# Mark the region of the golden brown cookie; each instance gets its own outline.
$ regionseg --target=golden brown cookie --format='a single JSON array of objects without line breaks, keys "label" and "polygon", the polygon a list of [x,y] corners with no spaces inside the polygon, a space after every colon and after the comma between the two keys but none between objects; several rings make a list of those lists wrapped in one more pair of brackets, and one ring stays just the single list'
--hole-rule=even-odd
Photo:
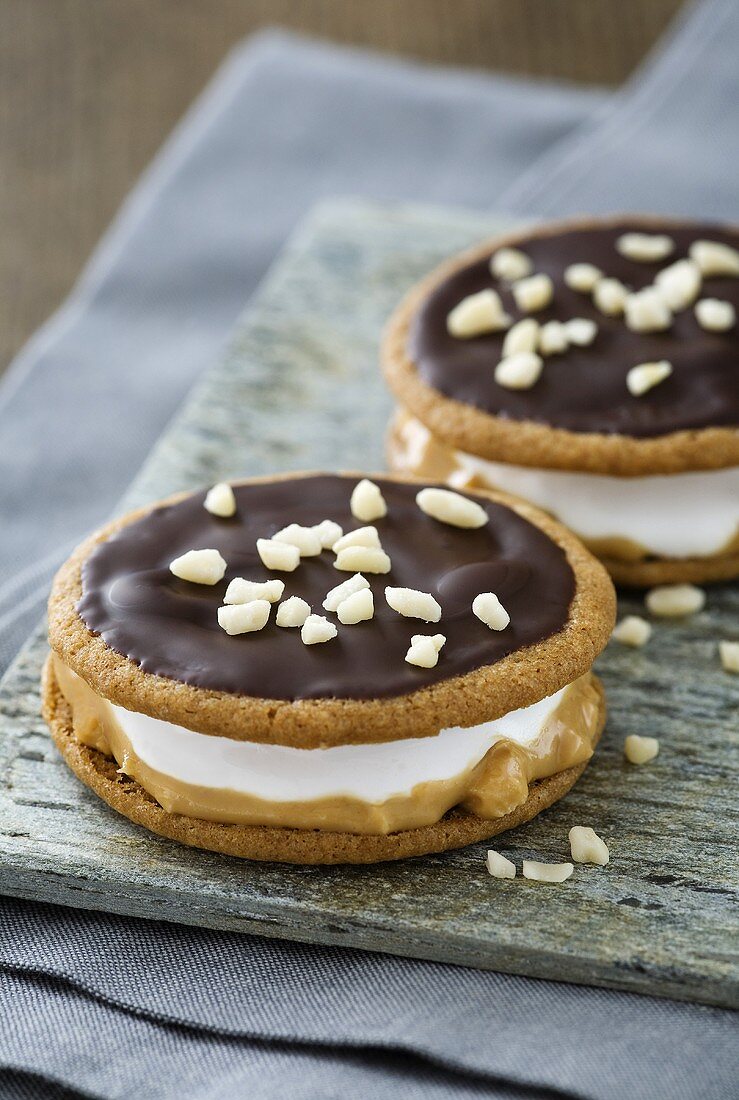
[{"label": "golden brown cookie", "polygon": [[[230,638],[218,627],[216,615],[229,579],[242,574],[258,580],[277,575],[319,613],[325,592],[352,574],[335,570],[329,553],[305,561],[295,573],[269,574],[256,558],[255,539],[291,523],[338,519],[347,530],[361,525],[347,509],[358,474],[348,475],[295,475],[234,484],[239,509],[231,520],[211,516],[203,507],[204,494],[181,495],[118,520],[84,542],[57,574],[49,603],[49,642],[62,661],[104,698],[132,710],[206,734],[305,748],[430,736],[443,729],[489,721],[548,696],[589,670],[611,634],[616,600],[606,572],[572,535],[538,509],[502,494],[474,492],[467,495],[488,511],[489,521],[480,531],[460,530],[425,516],[414,502],[421,480],[375,477],[388,501],[388,516],[375,522],[392,562],[391,574],[368,577],[375,594],[375,619],[340,630],[338,639],[316,647],[303,646],[297,633],[276,627],[273,620],[259,633]],[[384,597],[385,584],[436,591],[451,613],[427,632],[443,631],[448,640],[436,669],[415,668],[403,660],[412,635],[427,631],[424,623],[388,612]],[[230,566],[222,582],[211,587],[173,579],[166,564],[189,547],[220,547]],[[473,595],[488,588],[497,592],[511,616],[510,631],[491,631],[470,613]]]},{"label": "golden brown cookie", "polygon": [[[483,840],[516,827],[530,820],[564,796],[584,771],[586,764],[581,764],[543,780],[532,783],[528,799],[512,813],[495,820],[487,820],[460,810],[452,810],[436,824],[383,836],[375,836],[258,826],[226,825],[168,813],[132,779],[119,773],[114,759],[78,743],[73,734],[70,707],[60,691],[47,661],[43,689],[43,710],[57,747],[68,765],[81,780],[116,811],[152,832],[187,845],[225,854],[257,860],[305,864],[355,864],[387,861],[449,850]],[[601,702],[598,736],[605,722],[605,701],[600,683],[596,680]]]}]

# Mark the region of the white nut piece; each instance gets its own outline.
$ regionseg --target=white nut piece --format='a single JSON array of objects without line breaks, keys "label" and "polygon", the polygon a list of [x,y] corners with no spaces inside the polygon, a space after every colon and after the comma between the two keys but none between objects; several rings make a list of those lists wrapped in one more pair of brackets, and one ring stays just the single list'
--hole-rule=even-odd
[{"label": "white nut piece", "polygon": [[572,318],[564,323],[567,338],[570,344],[583,347],[591,345],[595,339],[598,330],[598,326],[594,320],[586,318]]},{"label": "white nut piece", "polygon": [[574,871],[574,865],[569,862],[557,864],[544,863],[530,860],[523,860],[522,870],[525,878],[533,881],[553,883],[561,883],[570,878]]},{"label": "white nut piece", "polygon": [[696,262],[691,259],[683,259],[676,262],[658,273],[655,278],[655,288],[673,312],[687,308],[696,300],[701,288],[702,279],[701,272]]},{"label": "white nut piece", "polygon": [[672,374],[672,365],[665,360],[640,364],[627,371],[626,384],[629,391],[633,396],[641,396],[662,382]]},{"label": "white nut piece", "polygon": [[276,620],[276,626],[284,628],[295,628],[302,627],[308,617],[311,613],[311,608],[309,604],[301,598],[295,595],[280,603],[277,609]]},{"label": "white nut piece", "polygon": [[169,568],[172,573],[180,579],[200,584],[213,585],[221,581],[228,565],[217,549],[202,549],[188,551],[171,562]]},{"label": "white nut piece", "polygon": [[331,612],[336,612],[340,604],[351,595],[357,592],[370,587],[369,583],[361,573],[356,573],[355,575],[330,590],[327,594],[323,602],[323,608]]},{"label": "white nut piece", "polygon": [[593,301],[596,307],[604,314],[610,316],[618,316],[623,313],[626,300],[629,292],[625,286],[618,280],[614,278],[603,278],[597,282],[593,290]]},{"label": "white nut piece", "polygon": [[271,605],[267,600],[258,599],[245,604],[229,605],[218,608],[217,616],[219,625],[230,636],[258,631],[264,628],[269,618]]},{"label": "white nut piece", "polygon": [[572,858],[575,863],[589,863],[604,866],[609,863],[609,851],[607,846],[591,827],[575,826],[569,830],[569,839]]},{"label": "white nut piece", "polygon": [[722,667],[725,671],[733,673],[739,673],[739,642],[735,641],[721,640],[719,643],[719,654]]},{"label": "white nut piece", "polygon": [[525,318],[512,326],[507,333],[503,342],[502,355],[504,359],[520,352],[536,352],[539,336],[539,324],[534,318]]},{"label": "white nut piece", "polygon": [[228,518],[234,515],[236,511],[236,502],[232,487],[227,483],[217,483],[207,493],[204,502],[204,508],[210,513],[222,518]]},{"label": "white nut piece", "polygon": [[695,306],[695,314],[698,322],[704,330],[718,332],[727,331],[734,327],[736,320],[736,312],[731,302],[714,299],[700,299]]},{"label": "white nut piece", "polygon": [[538,354],[531,352],[520,352],[501,360],[495,368],[494,377],[497,384],[508,389],[530,389],[538,380],[543,370],[543,360]]},{"label": "white nut piece", "polygon": [[612,632],[612,638],[621,644],[636,648],[642,648],[650,638],[652,631],[651,623],[640,617],[633,615],[627,615],[619,622]]},{"label": "white nut piece", "polygon": [[341,571],[354,572],[364,572],[374,574],[385,574],[391,571],[391,560],[385,551],[379,548],[360,546],[350,546],[340,551],[334,562],[334,568]]},{"label": "white nut piece", "polygon": [[456,305],[447,316],[447,329],[450,335],[463,339],[472,338],[486,333],[504,330],[511,324],[511,319],[505,312],[500,296],[493,289],[486,289],[465,298]]},{"label": "white nut piece", "polygon": [[472,529],[482,528],[488,521],[488,514],[481,505],[460,494],[450,490],[434,488],[426,488],[419,491],[415,500],[423,513],[439,521],[459,528]]},{"label": "white nut piece", "polygon": [[418,618],[426,622],[438,622],[441,617],[441,607],[434,597],[429,593],[408,588],[387,586],[385,590],[386,601],[391,608],[405,617]]},{"label": "white nut piece", "polygon": [[490,262],[490,271],[495,277],[508,282],[519,280],[529,275],[533,269],[532,261],[525,253],[518,249],[505,247],[496,251],[492,256]]},{"label": "white nut piece", "polygon": [[489,873],[492,877],[499,879],[512,879],[516,877],[516,868],[514,863],[495,850],[488,850],[486,856],[486,866]]},{"label": "white nut piece", "polygon": [[285,585],[283,581],[276,579],[269,580],[265,582],[256,582],[240,577],[235,577],[228,585],[223,602],[228,605],[245,604],[259,599],[274,603],[281,599],[284,591]]},{"label": "white nut piece", "polygon": [[297,546],[271,539],[257,539],[256,547],[258,555],[265,567],[272,570],[292,572],[298,567],[300,560],[300,552]]},{"label": "white nut piece", "polygon": [[472,611],[477,618],[492,630],[500,631],[505,629],[510,624],[510,617],[497,596],[491,592],[485,592],[477,595],[474,599],[472,605]]},{"label": "white nut piece", "polygon": [[345,625],[353,625],[373,619],[374,613],[374,598],[371,589],[364,588],[346,597],[338,606],[336,612],[340,622]]},{"label": "white nut piece", "polygon": [[359,520],[365,523],[382,518],[387,515],[387,506],[381,491],[375,483],[367,479],[362,479],[357,484],[352,493],[350,501],[350,508],[353,515]]},{"label": "white nut piece", "polygon": [[322,644],[336,637],[338,633],[336,626],[324,617],[316,614],[311,614],[306,619],[301,629],[301,640],[305,645]]},{"label": "white nut piece", "polygon": [[337,554],[347,547],[354,546],[361,546],[378,548],[381,546],[379,534],[376,527],[372,526],[364,526],[341,536],[332,546],[332,550]]},{"label": "white nut piece", "polygon": [[512,293],[518,309],[526,313],[539,311],[545,309],[552,302],[554,287],[551,277],[543,273],[539,273],[517,281],[512,287]]},{"label": "white nut piece", "polygon": [[603,273],[599,268],[590,263],[583,262],[570,265],[564,270],[564,282],[569,288],[582,293],[591,293],[599,281],[603,279]]},{"label": "white nut piece", "polygon": [[673,253],[675,246],[674,241],[669,236],[662,234],[649,234],[638,232],[629,232],[619,237],[616,242],[616,248],[621,255],[638,262],[656,262],[665,258]]},{"label": "white nut piece", "polygon": [[686,616],[700,611],[704,608],[706,601],[705,590],[689,584],[676,584],[655,587],[647,592],[645,598],[645,604],[650,613],[659,617],[677,618]]},{"label": "white nut piece", "polygon": [[698,240],[689,247],[689,255],[695,261],[704,277],[729,276],[739,276],[739,250],[723,243],[706,240]]},{"label": "white nut piece", "polygon": [[275,541],[286,543],[297,547],[301,557],[310,557],[319,555],[323,549],[319,536],[313,527],[308,527],[293,523],[275,533],[272,537]]},{"label": "white nut piece", "polygon": [[542,326],[539,333],[538,350],[544,356],[563,353],[568,347],[568,339],[566,327],[562,322],[553,319]]},{"label": "white nut piece", "polygon": [[433,636],[415,635],[411,637],[411,644],[405,656],[405,662],[423,668],[434,668],[437,664],[440,651],[446,641],[445,635],[438,634]]},{"label": "white nut piece", "polygon": [[629,762],[636,765],[642,765],[654,759],[659,754],[659,742],[656,738],[632,734],[626,737],[624,743],[624,755]]},{"label": "white nut piece", "polygon": [[343,535],[343,530],[341,526],[333,520],[325,519],[313,527],[323,549],[331,549],[334,545]]},{"label": "white nut piece", "polygon": [[664,331],[670,327],[673,319],[671,310],[657,288],[648,287],[640,291],[627,296],[624,306],[624,317],[627,327],[632,331],[639,333],[647,333]]}]

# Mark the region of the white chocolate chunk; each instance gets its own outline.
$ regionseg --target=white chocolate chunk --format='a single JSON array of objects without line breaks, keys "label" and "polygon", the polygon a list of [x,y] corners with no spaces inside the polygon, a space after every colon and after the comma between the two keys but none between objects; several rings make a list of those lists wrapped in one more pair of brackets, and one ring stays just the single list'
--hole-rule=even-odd
[{"label": "white chocolate chunk", "polygon": [[325,519],[313,527],[323,549],[331,549],[334,545],[343,535],[343,528],[337,523],[329,519]]},{"label": "white chocolate chunk", "polygon": [[508,389],[529,389],[539,380],[543,367],[543,361],[539,355],[531,352],[520,352],[501,360],[495,368],[494,377],[497,384]]},{"label": "white chocolate chunk", "polygon": [[640,291],[628,295],[624,304],[624,317],[627,327],[632,331],[639,333],[647,333],[664,331],[669,328],[673,320],[671,310],[658,289],[654,287],[648,287]]},{"label": "white chocolate chunk", "polygon": [[293,523],[279,531],[272,536],[273,540],[297,547],[299,551],[300,557],[311,557],[319,555],[323,548],[319,537],[313,527],[306,527]]},{"label": "white chocolate chunk", "polygon": [[593,264],[584,262],[570,265],[564,270],[564,282],[569,288],[582,293],[591,293],[599,281],[603,279],[603,272]]},{"label": "white chocolate chunk", "polygon": [[609,851],[607,846],[591,827],[575,826],[569,830],[569,838],[572,858],[575,863],[590,863],[602,866],[608,865],[609,859]]},{"label": "white chocolate chunk", "polygon": [[351,546],[361,546],[378,548],[381,546],[379,534],[376,527],[372,526],[365,526],[354,530],[340,537],[332,547],[334,553],[338,554],[344,549]]},{"label": "white chocolate chunk", "polygon": [[649,234],[638,232],[630,232],[619,237],[616,242],[616,247],[620,254],[632,260],[639,262],[655,262],[664,259],[674,251],[674,242],[669,236],[661,234]]},{"label": "white chocolate chunk", "polygon": [[276,579],[260,582],[251,581],[241,577],[237,577],[230,582],[225,593],[223,602],[228,605],[243,604],[258,600],[265,600],[272,604],[281,599],[284,591],[285,585],[283,581]]},{"label": "white chocolate chunk", "polygon": [[545,309],[552,301],[554,289],[552,279],[547,274],[539,273],[517,281],[512,287],[512,293],[518,309],[526,313],[539,311]]},{"label": "white chocolate chunk", "polygon": [[340,604],[350,596],[358,591],[369,588],[369,582],[360,573],[356,573],[355,575],[330,590],[327,594],[323,602],[323,608],[331,612],[336,612]]},{"label": "white chocolate chunk", "polygon": [[279,604],[276,617],[276,626],[286,628],[293,628],[302,627],[308,617],[311,613],[310,605],[300,597],[293,596]]},{"label": "white chocolate chunk", "polygon": [[504,359],[520,352],[536,352],[539,336],[539,324],[534,318],[525,318],[512,326],[507,333],[503,343],[502,354]]},{"label": "white chocolate chunk", "polygon": [[659,754],[659,742],[656,738],[632,734],[626,737],[624,743],[624,753],[627,760],[632,764],[641,765],[653,760]]},{"label": "white chocolate chunk", "polygon": [[416,496],[416,502],[423,513],[439,521],[459,528],[474,529],[484,526],[488,521],[488,514],[480,504],[451,490],[435,488],[423,488]]},{"label": "white chocolate chunk", "polygon": [[405,662],[423,668],[434,668],[437,664],[440,651],[447,638],[442,635],[429,636],[419,635],[414,635],[411,640],[411,644],[405,656]]},{"label": "white chocolate chunk", "polygon": [[719,332],[727,331],[734,327],[736,320],[736,312],[731,302],[714,299],[700,299],[695,306],[695,314],[698,322],[704,330]]},{"label": "white chocolate chunk", "polygon": [[676,584],[655,587],[646,593],[645,603],[650,613],[659,617],[681,617],[701,611],[705,607],[706,595],[704,590],[689,584]]},{"label": "white chocolate chunk", "polygon": [[346,625],[354,625],[360,622],[371,620],[374,615],[374,598],[371,589],[363,588],[346,597],[339,605],[336,612],[340,622]]},{"label": "white chocolate chunk", "polygon": [[485,592],[477,595],[474,599],[472,605],[472,611],[476,617],[492,630],[500,631],[505,629],[510,624],[510,616],[493,592]]},{"label": "white chocolate chunk", "polygon": [[547,356],[555,354],[560,354],[566,350],[568,346],[567,330],[564,324],[556,320],[552,320],[542,326],[539,334],[538,349],[542,356]]},{"label": "white chocolate chunk", "polygon": [[623,313],[626,300],[628,296],[628,290],[620,281],[614,278],[603,278],[597,282],[593,290],[593,301],[596,307],[604,314],[610,316],[618,316]]},{"label": "white chocolate chunk", "polygon": [[527,879],[540,882],[561,883],[570,878],[574,870],[574,865],[568,862],[557,864],[544,863],[530,860],[523,860],[523,876]]},{"label": "white chocolate chunk", "polygon": [[376,484],[367,479],[362,479],[356,485],[351,495],[350,506],[352,513],[358,520],[367,523],[387,515],[387,506],[380,489]]},{"label": "white chocolate chunk", "polygon": [[324,617],[316,614],[311,614],[306,619],[301,629],[301,640],[306,645],[320,644],[328,641],[337,636],[338,632],[336,626]]},{"label": "white chocolate chunk", "polygon": [[651,624],[641,617],[633,615],[627,615],[619,622],[612,632],[612,638],[619,643],[636,648],[642,648],[650,638],[652,631]]},{"label": "white chocolate chunk", "polygon": [[261,630],[266,624],[270,616],[271,605],[268,600],[258,599],[245,604],[227,605],[219,608],[217,613],[219,626],[229,635],[237,635]]},{"label": "white chocolate chunk", "polygon": [[434,597],[429,593],[408,588],[387,586],[385,590],[385,597],[388,604],[393,610],[406,617],[418,618],[428,622],[438,622],[441,617],[441,607]]},{"label": "white chocolate chunk", "polygon": [[522,279],[532,273],[533,267],[531,259],[520,250],[508,247],[504,247],[496,251],[492,256],[490,262],[490,271],[497,278],[510,282]]},{"label": "white chocolate chunk", "polygon": [[635,396],[641,396],[670,376],[672,372],[672,366],[667,360],[640,364],[627,371],[626,384],[630,393]]},{"label": "white chocolate chunk", "polygon": [[384,574],[389,572],[392,566],[389,556],[380,548],[360,546],[351,546],[339,551],[333,566],[338,570],[350,572],[365,572],[375,574]]},{"label": "white chocolate chunk", "polygon": [[706,240],[698,240],[689,247],[689,255],[695,261],[704,277],[731,276],[739,276],[739,250],[723,243]]},{"label": "white chocolate chunk", "polygon": [[733,673],[739,673],[739,642],[724,640],[719,641],[719,654],[722,666],[725,671]]},{"label": "white chocolate chunk", "polygon": [[585,318],[573,318],[564,323],[565,329],[568,341],[572,344],[578,346],[588,346],[594,342],[598,329],[596,322],[591,319]]},{"label": "white chocolate chunk", "polygon": [[189,550],[171,562],[169,568],[172,573],[179,578],[194,583],[209,585],[213,585],[221,581],[228,565],[218,551],[214,549]]},{"label": "white chocolate chunk", "polygon": [[465,298],[456,305],[447,316],[447,329],[450,335],[461,339],[472,338],[485,333],[499,331],[508,327],[512,319],[505,313],[499,294],[491,289],[486,289]]},{"label": "white chocolate chunk", "polygon": [[271,539],[257,539],[256,545],[258,554],[265,567],[271,570],[292,572],[298,567],[300,560],[300,552],[297,546]]},{"label": "white chocolate chunk", "polygon": [[207,493],[204,502],[205,509],[210,513],[222,518],[232,517],[236,511],[236,503],[234,494],[230,485],[226,483],[217,483]]},{"label": "white chocolate chunk", "polygon": [[512,879],[516,877],[516,868],[514,863],[496,851],[492,850],[488,850],[486,856],[486,866],[489,873],[492,877],[500,879]]},{"label": "white chocolate chunk", "polygon": [[670,309],[674,312],[684,309],[691,305],[697,298],[701,288],[702,277],[700,269],[695,261],[691,259],[682,259],[663,269],[655,276],[655,288]]}]

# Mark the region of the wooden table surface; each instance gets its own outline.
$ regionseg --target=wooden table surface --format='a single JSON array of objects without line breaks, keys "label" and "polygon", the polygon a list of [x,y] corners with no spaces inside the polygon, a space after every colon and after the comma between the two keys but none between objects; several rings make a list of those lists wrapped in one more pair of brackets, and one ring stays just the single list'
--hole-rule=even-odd
[{"label": "wooden table surface", "polygon": [[0,254],[0,372],[24,341],[65,296],[91,249],[138,175],[234,43],[261,26],[277,24],[342,42],[351,42],[428,61],[614,85],[626,77],[665,28],[680,0],[449,0],[150,0],[0,0],[0,220],[4,239]]}]

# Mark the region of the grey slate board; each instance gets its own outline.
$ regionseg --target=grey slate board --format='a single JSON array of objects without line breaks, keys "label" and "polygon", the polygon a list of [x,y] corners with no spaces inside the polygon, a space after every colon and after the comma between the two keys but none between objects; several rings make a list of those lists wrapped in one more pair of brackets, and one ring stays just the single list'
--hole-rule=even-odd
[{"label": "grey slate board", "polygon": [[[739,1004],[737,967],[738,911],[736,795],[739,681],[720,670],[716,640],[739,635],[739,593],[735,587],[712,588],[706,610],[683,623],[659,622],[645,651],[610,646],[598,665],[610,694],[610,721],[594,762],[566,800],[495,844],[518,861],[527,856],[558,860],[568,855],[567,832],[572,823],[591,824],[611,843],[612,859],[608,868],[579,867],[565,886],[491,880],[484,867],[485,844],[449,854],[369,868],[304,868],[252,863],[192,850],[148,834],[111,811],[74,778],[58,758],[39,715],[38,679],[46,648],[40,629],[0,685],[0,889],[9,894],[119,913],[326,943],[336,943],[541,977],[608,986],[729,1006]],[[499,228],[489,221],[455,212],[343,202],[320,206],[297,234],[243,319],[227,357],[204,377],[146,464],[120,509],[222,478],[298,468],[382,467],[382,436],[391,404],[375,366],[380,327],[400,294],[439,258]],[[650,766],[636,769],[623,762],[622,740],[630,731],[661,737],[661,754]],[[621,612],[641,609],[635,596],[621,599]]]}]

